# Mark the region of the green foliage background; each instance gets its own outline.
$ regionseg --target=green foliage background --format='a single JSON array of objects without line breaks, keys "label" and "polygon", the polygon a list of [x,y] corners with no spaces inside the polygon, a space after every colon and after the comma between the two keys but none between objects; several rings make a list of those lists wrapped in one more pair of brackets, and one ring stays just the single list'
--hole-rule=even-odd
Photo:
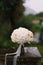
[{"label": "green foliage background", "polygon": [[14,29],[18,27],[18,22],[17,24],[18,21],[23,15],[24,8],[22,4],[23,4],[23,1],[21,0],[0,0],[0,47],[12,47],[12,45],[13,45],[11,40],[10,37],[13,30]]},{"label": "green foliage background", "polygon": [[[0,47],[13,47],[15,45],[11,44],[14,42],[12,42],[10,37],[12,32],[12,26],[10,20],[11,19],[6,19],[4,20],[2,16],[3,16],[1,12],[0,19]],[[33,33],[38,30],[40,31],[42,27],[40,24],[36,24],[38,25],[32,23],[32,20],[37,19],[38,19],[40,18],[34,15],[31,14],[26,16],[23,15],[16,23],[17,27],[16,25],[17,29],[19,27],[24,27],[32,31]]]},{"label": "green foliage background", "polygon": [[[3,2],[4,0],[2,0],[0,1],[1,4],[0,4],[0,48],[3,48],[4,47],[4,48],[12,48],[12,47],[18,47],[18,44],[17,43],[14,43],[12,42],[10,37],[13,30],[12,30],[12,24],[11,23],[12,23],[12,21],[16,23],[16,25],[15,24],[13,24],[17,29],[18,27],[24,27],[30,30],[34,33],[35,31],[41,31],[41,30],[43,26],[40,25],[40,24],[38,24],[37,25],[32,23],[32,20],[35,20],[35,19],[40,19],[40,17],[38,13],[37,15],[32,15],[32,14],[29,14],[29,15],[25,16],[21,14],[23,13],[24,10],[24,8],[22,7],[22,3],[20,3],[20,5],[18,5],[19,2],[18,1],[16,1],[16,4],[17,4],[16,9],[15,11],[13,10],[14,12],[13,12],[14,16],[13,16],[14,18],[12,19],[12,21],[10,20],[9,15],[6,16],[5,11],[7,13],[11,11],[8,9],[7,10],[4,9],[4,10],[2,10],[3,8],[2,7],[3,7],[3,5],[2,5],[3,3],[1,3],[1,2]],[[43,56],[43,46],[42,46],[42,43],[37,44],[33,43],[29,45],[27,44],[27,46],[37,46],[41,54]],[[10,5],[12,2],[10,2]],[[6,8],[7,8],[7,5],[6,5]],[[21,6],[19,7],[19,6]],[[7,11],[7,10],[9,10]],[[5,2],[4,2],[5,3]],[[5,7],[5,6],[4,6]],[[9,8],[10,8],[10,7]],[[11,7],[12,8],[12,7]],[[22,15],[22,16],[21,15]],[[13,29],[14,29],[14,28]],[[41,44],[41,45],[40,45]]]}]

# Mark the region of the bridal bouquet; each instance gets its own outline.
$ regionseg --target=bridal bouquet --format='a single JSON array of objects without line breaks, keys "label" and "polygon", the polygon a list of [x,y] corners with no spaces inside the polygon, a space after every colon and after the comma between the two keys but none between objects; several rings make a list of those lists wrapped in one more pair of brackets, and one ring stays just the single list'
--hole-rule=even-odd
[{"label": "bridal bouquet", "polygon": [[17,42],[18,44],[29,43],[32,41],[33,41],[33,33],[29,30],[25,28],[21,27],[19,27],[19,28],[14,30],[11,35],[11,38],[12,42],[15,42],[13,43]]},{"label": "bridal bouquet", "polygon": [[19,27],[19,28],[14,30],[11,35],[11,39],[13,43],[14,42],[15,43],[16,41],[19,45],[20,44],[16,52],[12,53],[7,53],[5,56],[5,65],[6,65],[7,60],[7,56],[10,55],[14,55],[15,54],[13,62],[13,65],[16,65],[18,56],[22,55],[26,55],[24,53],[24,48],[23,44],[26,43],[30,43],[28,42],[33,41],[33,33],[29,30],[25,28],[21,27]]}]

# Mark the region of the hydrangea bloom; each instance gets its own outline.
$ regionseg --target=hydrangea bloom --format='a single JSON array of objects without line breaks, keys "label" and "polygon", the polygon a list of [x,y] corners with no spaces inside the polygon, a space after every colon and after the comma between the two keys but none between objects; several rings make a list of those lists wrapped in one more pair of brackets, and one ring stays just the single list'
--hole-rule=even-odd
[{"label": "hydrangea bloom", "polygon": [[25,28],[21,27],[17,29],[16,29],[12,32],[11,37],[12,42],[15,42],[13,43],[17,42],[18,44],[22,44],[28,42],[33,41],[33,33],[29,30]]}]

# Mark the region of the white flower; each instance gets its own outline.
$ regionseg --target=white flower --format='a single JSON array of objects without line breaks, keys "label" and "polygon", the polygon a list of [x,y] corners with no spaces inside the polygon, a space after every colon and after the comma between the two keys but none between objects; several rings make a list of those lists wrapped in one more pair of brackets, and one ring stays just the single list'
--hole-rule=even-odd
[{"label": "white flower", "polygon": [[11,37],[12,42],[15,42],[13,43],[17,42],[18,44],[22,44],[28,42],[33,41],[33,33],[29,30],[25,28],[21,27],[17,29],[16,29],[12,32]]}]

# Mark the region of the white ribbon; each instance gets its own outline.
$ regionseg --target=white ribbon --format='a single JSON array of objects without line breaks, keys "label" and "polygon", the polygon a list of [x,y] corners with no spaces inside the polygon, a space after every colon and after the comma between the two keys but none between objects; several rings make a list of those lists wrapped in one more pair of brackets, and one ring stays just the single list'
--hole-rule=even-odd
[{"label": "white ribbon", "polygon": [[5,65],[7,64],[7,56],[10,55],[14,55],[13,64],[14,65],[16,65],[18,56],[20,56],[22,44],[20,44],[16,52],[12,53],[6,53],[5,56]]}]

